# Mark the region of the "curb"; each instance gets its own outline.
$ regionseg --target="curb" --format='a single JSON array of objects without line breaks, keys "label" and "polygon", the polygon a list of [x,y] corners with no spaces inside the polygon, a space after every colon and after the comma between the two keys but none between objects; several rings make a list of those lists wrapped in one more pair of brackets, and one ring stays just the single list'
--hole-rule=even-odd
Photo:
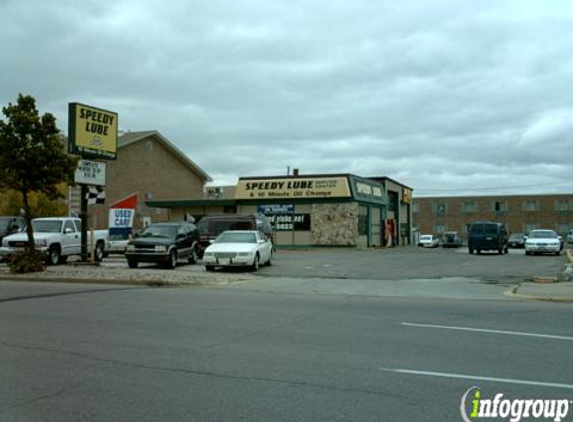
[{"label": "curb", "polygon": [[531,300],[536,301],[554,302],[561,303],[573,303],[573,296],[556,297],[546,296],[538,296],[519,293],[516,291],[521,287],[521,283],[519,283],[511,288],[511,289],[504,292],[504,296],[511,297],[519,299]]},{"label": "curb", "polygon": [[116,279],[74,278],[52,277],[43,277],[41,278],[21,276],[0,276],[0,282],[34,282],[41,283],[45,282],[62,283],[89,284],[103,284],[128,285],[154,287],[173,287],[196,286],[218,286],[227,285],[233,282],[242,282],[246,280],[240,279],[231,281],[227,280],[214,280],[204,281],[196,280],[181,282],[183,281],[149,280],[138,280]]}]

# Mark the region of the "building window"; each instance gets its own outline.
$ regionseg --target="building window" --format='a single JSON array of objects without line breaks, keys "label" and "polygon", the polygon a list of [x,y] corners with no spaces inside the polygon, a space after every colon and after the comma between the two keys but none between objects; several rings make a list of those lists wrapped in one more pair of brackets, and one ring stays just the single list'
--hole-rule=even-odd
[{"label": "building window", "polygon": [[447,207],[445,203],[440,202],[438,203],[433,203],[432,205],[434,214],[437,215],[443,215],[446,213],[447,209]]},{"label": "building window", "polygon": [[523,210],[527,212],[535,212],[539,211],[539,205],[538,201],[532,200],[528,200],[530,201],[524,201],[523,206]]},{"label": "building window", "polygon": [[493,207],[492,207],[494,212],[507,212],[508,210],[508,203],[505,201],[494,201],[493,203]]},{"label": "building window", "polygon": [[573,209],[573,201],[567,200],[556,200],[554,203],[555,211],[557,212],[561,212],[572,211]]},{"label": "building window", "polygon": [[443,235],[445,232],[445,226],[440,224],[436,225],[434,225],[433,228],[434,234],[441,235]]},{"label": "building window", "polygon": [[416,202],[412,204],[412,212],[415,213],[419,213],[420,211],[420,204]]},{"label": "building window", "polygon": [[525,229],[525,234],[527,235],[530,231],[535,230],[540,226],[536,223],[527,223],[524,225]]},{"label": "building window", "polygon": [[147,149],[148,151],[152,151],[153,149],[153,142],[150,140],[148,140],[146,144]]},{"label": "building window", "polygon": [[145,200],[148,201],[152,200],[153,198],[153,194],[150,192],[146,192],[144,196]]},{"label": "building window", "polygon": [[473,201],[464,201],[461,205],[461,212],[466,213],[472,213],[477,212],[477,202]]}]

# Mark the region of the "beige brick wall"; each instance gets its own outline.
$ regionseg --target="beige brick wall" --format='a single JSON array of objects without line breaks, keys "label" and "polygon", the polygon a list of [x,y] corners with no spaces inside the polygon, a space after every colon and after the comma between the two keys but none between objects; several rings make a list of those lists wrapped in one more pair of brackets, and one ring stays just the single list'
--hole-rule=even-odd
[{"label": "beige brick wall", "polygon": [[107,162],[107,168],[106,205],[89,205],[89,213],[92,220],[97,219],[97,228],[107,228],[109,205],[133,193],[138,193],[138,208],[134,224],[138,227],[143,216],[151,216],[152,221],[163,221],[171,219],[169,210],[149,208],[143,203],[147,200],[178,200],[202,197],[204,183],[202,179],[159,141],[155,137],[151,136],[147,138],[118,149],[117,160]]}]

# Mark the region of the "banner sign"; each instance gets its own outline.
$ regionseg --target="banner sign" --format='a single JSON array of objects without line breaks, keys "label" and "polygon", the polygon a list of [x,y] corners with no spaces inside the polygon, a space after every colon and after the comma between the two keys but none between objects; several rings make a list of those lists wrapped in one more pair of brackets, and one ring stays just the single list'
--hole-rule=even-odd
[{"label": "banner sign", "polygon": [[282,215],[271,215],[267,217],[272,225],[274,231],[311,231],[311,221],[310,214],[284,214]]},{"label": "banner sign", "polygon": [[125,239],[132,233],[135,213],[137,205],[137,194],[133,194],[112,204],[109,210],[109,229],[110,239],[116,240],[123,238]]},{"label": "banner sign", "polygon": [[402,202],[407,204],[411,204],[412,202],[412,191],[411,189],[403,188]]},{"label": "banner sign", "polygon": [[386,197],[383,185],[377,182],[355,177],[351,177],[352,185],[355,199],[382,204],[386,204]]},{"label": "banner sign", "polygon": [[85,160],[79,160],[74,179],[77,184],[82,184],[96,186],[106,186],[106,164],[98,162]]},{"label": "banner sign", "polygon": [[294,205],[275,205],[258,205],[258,214],[266,215],[281,214],[290,214],[294,213]]},{"label": "banner sign", "polygon": [[109,210],[109,229],[116,228],[124,229],[133,227],[134,216],[135,214],[135,209],[119,208],[113,208]]},{"label": "banner sign", "polygon": [[78,155],[88,158],[115,159],[117,152],[118,124],[118,114],[114,112],[101,109],[77,103],[69,103],[69,116],[68,153]]},{"label": "banner sign", "polygon": [[271,179],[239,179],[235,195],[235,199],[272,199],[293,198],[297,199],[320,198],[346,198],[351,197],[348,181],[346,177],[327,177],[315,178],[295,177],[293,178]]}]

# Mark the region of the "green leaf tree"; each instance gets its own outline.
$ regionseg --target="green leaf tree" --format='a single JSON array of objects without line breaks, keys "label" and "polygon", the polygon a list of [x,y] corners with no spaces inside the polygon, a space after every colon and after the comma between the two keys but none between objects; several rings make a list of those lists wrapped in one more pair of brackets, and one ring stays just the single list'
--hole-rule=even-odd
[{"label": "green leaf tree", "polygon": [[77,158],[71,156],[66,153],[62,139],[59,135],[55,117],[51,113],[46,113],[40,116],[36,107],[36,101],[32,96],[19,94],[16,104],[9,104],[1,109],[7,121],[0,120],[0,189],[12,189],[20,193],[27,225],[28,251],[33,254],[35,245],[31,221],[33,217],[30,200],[34,195],[43,194],[48,198],[53,200],[63,197],[62,189],[58,189],[58,184],[65,183],[73,184],[74,173],[77,166]]}]

